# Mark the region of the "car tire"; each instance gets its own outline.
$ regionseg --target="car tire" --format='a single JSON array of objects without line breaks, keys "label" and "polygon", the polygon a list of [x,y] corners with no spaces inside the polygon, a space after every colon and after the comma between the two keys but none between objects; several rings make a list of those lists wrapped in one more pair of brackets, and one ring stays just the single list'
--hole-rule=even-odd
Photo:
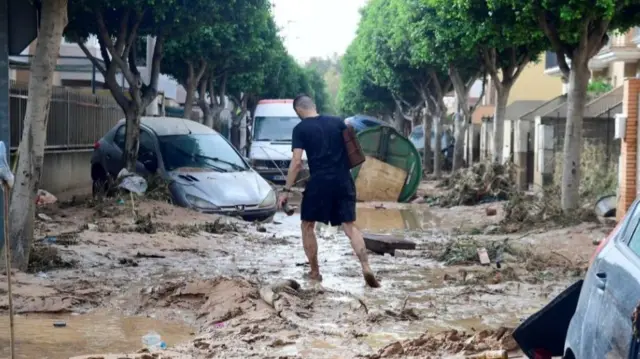
[{"label": "car tire", "polygon": [[105,170],[99,165],[94,165],[91,170],[92,182],[92,194],[94,198],[106,196],[109,196],[110,188],[110,182],[109,177]]}]

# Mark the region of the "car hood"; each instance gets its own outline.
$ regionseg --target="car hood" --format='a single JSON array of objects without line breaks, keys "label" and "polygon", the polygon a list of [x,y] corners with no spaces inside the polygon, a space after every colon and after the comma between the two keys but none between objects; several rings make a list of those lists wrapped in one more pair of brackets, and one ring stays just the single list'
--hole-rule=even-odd
[{"label": "car hood", "polygon": [[220,207],[240,205],[257,205],[261,203],[272,189],[270,185],[258,174],[254,170],[250,170],[239,172],[222,172],[212,171],[195,168],[183,168],[168,172],[171,179],[183,189],[185,193],[194,196],[207,200]]}]

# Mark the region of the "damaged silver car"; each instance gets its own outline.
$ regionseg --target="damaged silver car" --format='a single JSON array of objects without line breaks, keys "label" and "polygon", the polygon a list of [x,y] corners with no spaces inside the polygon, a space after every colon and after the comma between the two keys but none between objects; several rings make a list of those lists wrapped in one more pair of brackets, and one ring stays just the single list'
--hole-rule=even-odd
[{"label": "damaged silver car", "polygon": [[[276,213],[276,193],[269,183],[250,167],[248,163],[224,137],[214,130],[197,122],[185,119],[165,117],[142,117],[141,122],[139,151],[136,172],[142,175],[158,174],[169,183],[169,188],[174,204],[206,213],[216,213],[239,216],[248,221],[262,221],[270,218]],[[125,122],[122,120],[95,144],[91,162],[91,172],[94,194],[105,189],[123,167],[123,156],[125,141]]]}]

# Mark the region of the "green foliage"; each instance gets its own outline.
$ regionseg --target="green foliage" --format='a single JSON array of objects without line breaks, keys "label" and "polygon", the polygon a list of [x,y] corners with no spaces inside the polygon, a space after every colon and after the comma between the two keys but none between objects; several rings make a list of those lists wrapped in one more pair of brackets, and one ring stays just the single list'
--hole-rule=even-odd
[{"label": "green foliage", "polygon": [[587,90],[588,93],[592,95],[597,96],[603,94],[612,90],[613,88],[609,81],[606,79],[593,79],[589,84]]},{"label": "green foliage", "polygon": [[312,58],[306,63],[305,68],[318,73],[323,80],[325,85],[325,90],[327,99],[325,113],[337,114],[337,98],[340,82],[341,71],[340,66],[340,60],[336,54],[333,57],[321,58],[316,57]]}]

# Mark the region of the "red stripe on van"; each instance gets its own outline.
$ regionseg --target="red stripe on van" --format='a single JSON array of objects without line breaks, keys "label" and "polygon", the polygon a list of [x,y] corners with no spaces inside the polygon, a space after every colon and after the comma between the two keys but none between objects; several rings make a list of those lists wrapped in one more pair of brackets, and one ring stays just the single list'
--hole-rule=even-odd
[{"label": "red stripe on van", "polygon": [[293,103],[293,100],[291,99],[269,99],[265,100],[261,100],[257,103],[260,104],[268,104],[281,103],[286,104]]}]

